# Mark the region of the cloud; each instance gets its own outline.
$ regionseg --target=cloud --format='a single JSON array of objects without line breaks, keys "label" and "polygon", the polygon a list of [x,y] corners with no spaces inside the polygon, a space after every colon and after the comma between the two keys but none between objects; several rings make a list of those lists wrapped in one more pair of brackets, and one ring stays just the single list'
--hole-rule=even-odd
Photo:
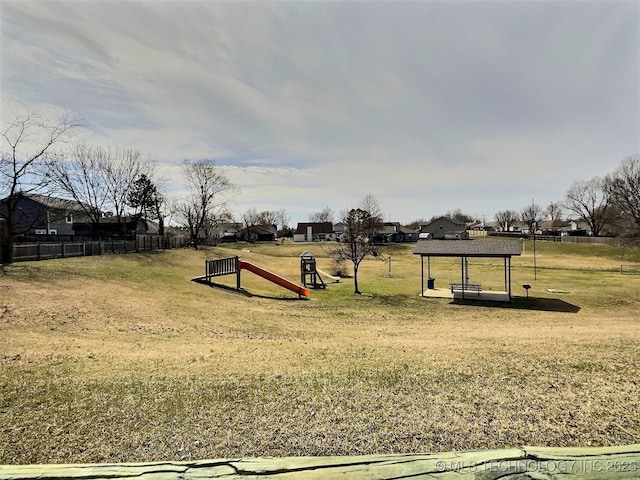
[{"label": "cloud", "polygon": [[457,208],[487,211],[515,208],[533,194],[542,202],[557,201],[574,180],[607,173],[626,155],[640,151],[640,3],[620,1],[602,2],[200,2],[32,2],[2,2],[1,92],[26,104],[70,109],[80,113],[94,143],[134,147],[165,165],[173,176],[181,159],[214,157],[242,189],[237,208],[267,205],[296,209],[303,218],[329,204],[336,211],[357,203],[365,194],[374,194],[392,217],[403,222]]}]

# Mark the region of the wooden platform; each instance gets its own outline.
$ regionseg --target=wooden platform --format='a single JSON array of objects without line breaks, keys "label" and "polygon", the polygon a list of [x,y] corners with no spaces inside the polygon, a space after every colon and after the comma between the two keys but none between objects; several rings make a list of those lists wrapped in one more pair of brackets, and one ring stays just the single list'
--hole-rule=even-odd
[{"label": "wooden platform", "polygon": [[0,479],[108,479],[135,478],[141,480],[166,480],[214,478],[237,479],[247,478],[316,479],[338,478],[365,479],[429,478],[438,479],[482,479],[486,480],[505,479],[628,479],[640,477],[640,445],[597,448],[551,448],[527,447],[498,450],[425,454],[349,456],[341,457],[303,457],[224,459],[183,462],[160,462],[136,464],[36,465],[14,466],[10,465],[0,466]]}]

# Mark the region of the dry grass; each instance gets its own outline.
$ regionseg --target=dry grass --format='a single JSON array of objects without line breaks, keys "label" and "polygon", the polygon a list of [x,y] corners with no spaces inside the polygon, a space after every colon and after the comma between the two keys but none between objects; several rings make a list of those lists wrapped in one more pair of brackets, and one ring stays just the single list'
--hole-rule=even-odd
[{"label": "dry grass", "polygon": [[[301,246],[250,246],[251,252],[223,249],[75,259],[19,264],[6,268],[0,279],[0,463],[131,461],[273,455],[319,455],[441,451],[529,445],[577,446],[640,443],[640,385],[640,332],[638,315],[640,278],[617,275],[617,257],[540,250],[537,279],[534,283],[530,252],[514,261],[514,289],[519,295],[521,283],[533,283],[530,303],[521,298],[511,307],[454,305],[446,300],[420,299],[420,261],[405,248],[392,250],[393,278],[387,278],[388,265],[374,259],[364,262],[360,287],[369,294],[354,297],[349,279],[324,291],[313,291],[311,301],[297,301],[294,294],[243,272],[243,288],[258,296],[250,297],[190,282],[190,278],[202,274],[204,258],[240,253],[247,260],[297,281]],[[473,261],[470,275],[489,287],[502,285],[502,262]],[[439,260],[432,265],[437,282],[457,281],[460,266],[454,261]],[[328,271],[332,265],[317,246],[303,246],[317,249],[319,267]],[[559,300],[578,312],[548,311]],[[548,288],[566,290],[568,294],[549,294]],[[233,286],[233,278],[221,281]]]}]

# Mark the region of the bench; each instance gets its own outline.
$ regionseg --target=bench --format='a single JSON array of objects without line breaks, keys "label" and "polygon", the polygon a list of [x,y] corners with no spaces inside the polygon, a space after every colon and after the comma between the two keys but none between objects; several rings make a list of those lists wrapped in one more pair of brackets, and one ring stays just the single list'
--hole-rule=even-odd
[{"label": "bench", "polygon": [[620,268],[620,274],[623,275],[640,275],[640,265],[621,265]]},{"label": "bench", "polygon": [[449,285],[452,294],[458,292],[463,292],[470,291],[475,292],[478,296],[482,290],[481,284],[466,284],[454,283],[450,283]]}]

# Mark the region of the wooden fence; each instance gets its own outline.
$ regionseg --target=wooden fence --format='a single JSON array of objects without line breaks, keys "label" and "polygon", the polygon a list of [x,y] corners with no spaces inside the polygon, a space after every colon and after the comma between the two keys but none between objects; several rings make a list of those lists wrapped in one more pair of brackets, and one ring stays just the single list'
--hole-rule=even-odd
[{"label": "wooden fence", "polygon": [[187,245],[187,237],[164,237],[145,235],[138,235],[135,240],[112,240],[77,242],[63,242],[15,243],[14,248],[14,261],[36,261],[49,259],[110,254],[120,254],[163,249],[181,248]]},{"label": "wooden fence", "polygon": [[[561,236],[557,235],[537,235],[535,237],[536,241],[565,243],[576,244],[594,244],[616,246],[620,246],[629,242],[629,240],[621,237],[599,237],[581,236],[565,235]],[[526,234],[521,232],[489,232],[488,236],[533,240],[533,235]]]}]

